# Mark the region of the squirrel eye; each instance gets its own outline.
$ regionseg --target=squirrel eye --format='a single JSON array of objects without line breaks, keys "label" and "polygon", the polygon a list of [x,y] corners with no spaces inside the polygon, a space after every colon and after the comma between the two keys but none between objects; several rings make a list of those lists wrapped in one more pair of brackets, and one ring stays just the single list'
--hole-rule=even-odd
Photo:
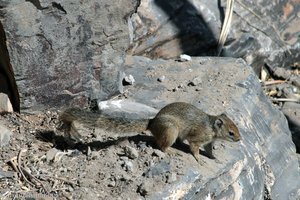
[{"label": "squirrel eye", "polygon": [[231,131],[229,131],[229,135],[232,136],[234,136],[234,133]]}]

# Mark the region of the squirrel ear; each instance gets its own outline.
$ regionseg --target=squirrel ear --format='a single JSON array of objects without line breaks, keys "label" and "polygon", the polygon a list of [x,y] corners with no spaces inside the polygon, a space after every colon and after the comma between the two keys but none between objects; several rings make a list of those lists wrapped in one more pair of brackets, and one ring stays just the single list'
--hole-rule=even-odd
[{"label": "squirrel ear", "polygon": [[217,121],[214,122],[214,127],[217,128],[222,128],[220,127],[224,124],[223,123],[222,119],[219,118],[215,120]]},{"label": "squirrel ear", "polygon": [[226,117],[228,116],[224,113],[223,113],[219,116]]}]

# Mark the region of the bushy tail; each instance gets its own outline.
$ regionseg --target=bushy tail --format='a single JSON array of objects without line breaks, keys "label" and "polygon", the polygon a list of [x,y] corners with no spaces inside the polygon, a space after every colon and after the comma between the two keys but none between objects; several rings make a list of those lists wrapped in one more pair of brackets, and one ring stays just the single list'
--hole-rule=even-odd
[{"label": "bushy tail", "polygon": [[149,122],[149,119],[128,119],[124,118],[112,117],[107,116],[100,113],[95,113],[83,110],[76,108],[72,108],[65,110],[60,116],[60,120],[67,125],[73,123],[74,121],[90,128],[98,128],[102,129],[106,131],[120,133],[129,133],[136,132],[138,133],[146,130]]}]

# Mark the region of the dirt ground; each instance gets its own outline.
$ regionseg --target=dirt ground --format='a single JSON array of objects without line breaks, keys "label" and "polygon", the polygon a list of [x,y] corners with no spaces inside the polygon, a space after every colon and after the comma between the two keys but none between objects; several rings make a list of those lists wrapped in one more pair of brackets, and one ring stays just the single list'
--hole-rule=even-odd
[{"label": "dirt ground", "polygon": [[[139,135],[127,138],[115,139],[107,137],[102,139],[102,141],[96,141],[85,144],[72,144],[64,137],[64,133],[58,129],[59,125],[58,115],[58,111],[47,111],[38,113],[9,114],[1,115],[0,119],[13,133],[10,144],[2,147],[0,157],[0,169],[13,172],[15,168],[22,168],[24,176],[15,172],[12,177],[8,178],[0,179],[0,199],[86,199],[142,199],[166,187],[179,179],[184,172],[185,167],[198,164],[188,152],[174,150],[173,153],[166,154],[155,148],[152,137],[147,135]],[[188,162],[181,160],[184,155],[188,158]],[[172,156],[175,152],[177,156]]]}]

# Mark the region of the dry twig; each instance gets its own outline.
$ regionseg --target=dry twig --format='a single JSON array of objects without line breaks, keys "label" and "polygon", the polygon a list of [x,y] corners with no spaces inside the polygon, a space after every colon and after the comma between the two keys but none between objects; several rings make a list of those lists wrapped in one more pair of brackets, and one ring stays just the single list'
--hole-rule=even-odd
[{"label": "dry twig", "polygon": [[[35,177],[28,171],[26,169],[26,165],[24,164],[23,163],[24,167],[22,167],[22,154],[28,150],[24,149],[21,149],[18,154],[17,159],[17,163],[15,163],[16,158],[11,158],[9,162],[15,171],[19,173],[23,180],[29,184],[30,185],[34,187],[39,187],[41,186],[48,195],[49,193],[41,181]],[[32,181],[29,181],[31,180],[35,180],[39,185]],[[26,176],[30,177],[30,180],[28,180]],[[25,171],[25,175],[24,173]]]},{"label": "dry twig", "polygon": [[272,101],[279,102],[295,102],[300,103],[300,100],[296,99],[286,98],[271,98]]},{"label": "dry twig", "polygon": [[19,172],[21,176],[26,182],[32,186],[35,186],[35,183],[34,185],[31,181],[30,182],[24,174],[22,170],[22,166],[21,168],[22,162],[21,160],[22,154],[23,153],[27,151],[26,149],[21,149],[18,154],[17,163],[18,172]]},{"label": "dry twig", "polygon": [[284,80],[273,80],[271,81],[267,81],[263,82],[264,87],[265,86],[277,84],[285,83],[288,81]]}]

